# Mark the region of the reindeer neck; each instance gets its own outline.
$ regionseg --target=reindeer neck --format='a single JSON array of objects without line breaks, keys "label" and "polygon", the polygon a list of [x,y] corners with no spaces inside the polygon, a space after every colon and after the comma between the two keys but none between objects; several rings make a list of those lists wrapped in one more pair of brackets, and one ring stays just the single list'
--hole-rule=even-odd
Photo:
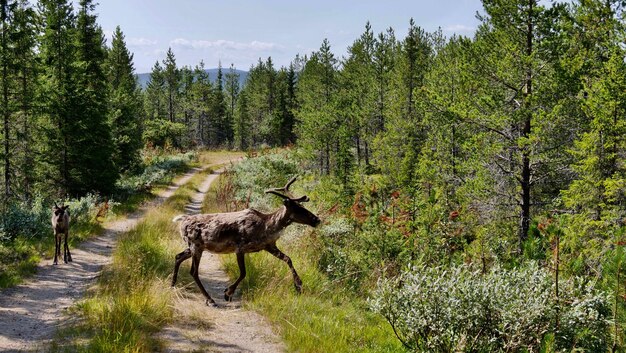
[{"label": "reindeer neck", "polygon": [[266,228],[269,233],[276,233],[280,231],[292,223],[291,219],[289,217],[287,209],[284,205],[280,209],[269,215],[269,216]]}]

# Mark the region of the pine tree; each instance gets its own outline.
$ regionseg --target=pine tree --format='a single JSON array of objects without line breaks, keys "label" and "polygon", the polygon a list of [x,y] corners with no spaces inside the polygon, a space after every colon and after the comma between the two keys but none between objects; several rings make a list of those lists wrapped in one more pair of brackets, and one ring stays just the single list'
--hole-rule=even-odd
[{"label": "pine tree", "polygon": [[494,185],[501,196],[490,203],[497,205],[495,218],[505,219],[515,213],[519,215],[517,228],[518,252],[528,236],[533,208],[558,190],[556,185],[566,181],[567,176],[559,173],[567,163],[554,153],[558,143],[567,143],[566,137],[572,125],[567,118],[554,109],[567,91],[560,88],[553,64],[550,44],[555,40],[554,25],[559,22],[559,12],[552,14],[534,0],[519,0],[507,2],[484,0],[486,15],[481,17],[483,23],[478,30],[472,53],[477,85],[481,85],[481,91],[473,99],[476,109],[471,119],[474,124],[481,126],[492,134],[491,155],[485,153]]},{"label": "pine tree", "polygon": [[330,43],[325,38],[318,52],[314,52],[306,63],[299,79],[298,86],[301,93],[299,97],[299,108],[295,116],[301,121],[298,131],[298,137],[302,146],[311,152],[319,162],[320,173],[330,174],[331,168],[331,156],[333,144],[338,126],[336,110],[337,70],[338,61],[330,49]]},{"label": "pine tree", "polygon": [[142,139],[140,94],[133,65],[133,54],[127,49],[124,39],[124,35],[118,25],[112,37],[112,45],[107,55],[106,68],[109,86],[109,118],[114,147],[113,160],[118,171],[125,172],[134,166],[139,160],[139,151],[142,146]]},{"label": "pine tree", "polygon": [[374,44],[373,59],[375,70],[375,82],[377,93],[377,112],[371,127],[373,136],[384,130],[385,126],[386,118],[389,112],[389,101],[388,93],[390,89],[391,73],[394,67],[397,47],[395,33],[391,27],[385,33],[381,32]]},{"label": "pine tree", "polygon": [[390,89],[393,93],[394,99],[388,99],[384,129],[378,133],[376,141],[376,155],[377,165],[384,172],[392,176],[400,185],[408,186],[414,183],[415,173],[418,167],[418,160],[425,135],[423,119],[425,112],[424,103],[424,97],[420,95],[425,83],[424,78],[429,69],[433,56],[430,36],[422,29],[415,25],[411,18],[407,36],[396,51],[394,65],[390,74]]}]

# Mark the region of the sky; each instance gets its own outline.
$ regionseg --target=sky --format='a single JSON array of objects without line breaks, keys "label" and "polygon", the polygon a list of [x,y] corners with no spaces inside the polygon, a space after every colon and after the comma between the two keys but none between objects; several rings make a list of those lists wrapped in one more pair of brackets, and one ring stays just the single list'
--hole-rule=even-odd
[{"label": "sky", "polygon": [[445,35],[455,34],[472,36],[478,24],[475,14],[483,9],[480,0],[307,0],[256,0],[100,0],[96,10],[98,20],[110,43],[110,36],[117,25],[121,27],[129,50],[133,52],[136,73],[150,72],[156,61],[162,61],[168,48],[172,48],[178,66],[195,66],[203,60],[207,68],[217,67],[219,62],[227,69],[232,63],[237,69],[247,70],[261,58],[271,57],[276,67],[288,66],[297,54],[304,55],[318,50],[325,37],[329,40],[333,53],[339,58],[346,55],[348,47],[364,32],[365,24],[369,21],[375,34],[392,27],[398,39],[405,38],[411,17],[419,27],[431,32],[441,27]]}]

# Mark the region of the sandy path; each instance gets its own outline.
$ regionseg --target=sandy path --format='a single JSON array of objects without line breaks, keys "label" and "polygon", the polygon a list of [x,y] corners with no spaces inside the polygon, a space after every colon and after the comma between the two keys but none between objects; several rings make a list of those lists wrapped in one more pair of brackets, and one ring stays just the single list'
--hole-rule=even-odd
[{"label": "sandy path", "polygon": [[12,288],[0,291],[0,352],[45,351],[58,328],[65,309],[81,298],[99,275],[101,268],[110,262],[116,236],[133,228],[140,221],[147,210],[160,204],[201,169],[197,167],[175,181],[171,186],[159,193],[155,199],[127,217],[104,225],[105,230],[102,235],[94,239],[81,243],[78,248],[72,249],[73,262],[66,264],[52,265],[52,259],[44,260],[38,265],[37,274],[25,283]]},{"label": "sandy path", "polygon": [[[160,333],[160,337],[165,343],[165,352],[222,352],[226,353],[245,352],[265,353],[284,352],[285,348],[277,336],[273,333],[267,320],[258,314],[241,309],[241,301],[238,289],[232,302],[223,302],[223,290],[230,284],[230,280],[222,268],[219,256],[204,251],[199,272],[206,289],[219,306],[218,308],[209,307],[205,305],[205,299],[198,291],[195,282],[185,283],[179,279],[178,287],[185,284],[185,288],[177,289],[178,297],[175,304],[176,316],[175,322]],[[216,173],[208,176],[193,197],[191,203],[187,205],[186,210],[188,214],[199,213],[204,198],[212,182],[218,177]],[[189,260],[186,266],[181,266],[181,271],[188,271]]]}]

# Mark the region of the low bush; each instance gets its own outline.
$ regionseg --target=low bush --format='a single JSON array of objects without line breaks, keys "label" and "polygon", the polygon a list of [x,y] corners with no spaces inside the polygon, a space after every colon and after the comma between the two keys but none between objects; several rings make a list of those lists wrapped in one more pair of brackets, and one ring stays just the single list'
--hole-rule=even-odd
[{"label": "low bush", "polygon": [[514,269],[507,269],[496,266],[484,274],[465,265],[448,267],[413,267],[394,279],[382,279],[370,300],[371,308],[385,317],[405,346],[415,351],[432,352],[536,352],[549,343],[551,351],[577,351],[602,352],[607,350],[610,339],[609,325],[611,313],[610,303],[607,295],[574,278],[560,283],[558,301],[555,297],[555,284],[549,272],[531,262]]},{"label": "low bush", "polygon": [[149,191],[154,185],[168,183],[175,174],[185,169],[196,157],[195,152],[188,152],[174,155],[149,155],[144,160],[145,166],[140,174],[126,175],[119,179],[116,185],[117,193],[120,197],[127,197],[133,194]]}]

